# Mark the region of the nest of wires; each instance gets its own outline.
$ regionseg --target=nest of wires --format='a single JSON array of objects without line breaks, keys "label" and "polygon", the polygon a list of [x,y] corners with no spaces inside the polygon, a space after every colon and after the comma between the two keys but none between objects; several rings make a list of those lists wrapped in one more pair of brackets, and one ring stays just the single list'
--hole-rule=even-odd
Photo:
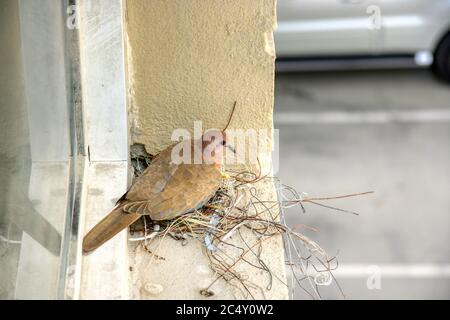
[{"label": "nest of wires", "polygon": [[[335,197],[310,197],[304,193],[298,193],[295,189],[284,185],[275,177],[261,176],[261,165],[255,170],[232,170],[223,175],[222,185],[208,203],[201,208],[171,220],[156,222],[145,216],[130,228],[131,241],[138,241],[149,254],[153,255],[155,259],[164,260],[163,256],[159,255],[157,246],[155,250],[150,250],[150,244],[157,239],[172,238],[185,244],[189,241],[201,241],[210,266],[216,277],[207,287],[200,289],[200,294],[206,297],[214,296],[214,285],[221,280],[234,287],[242,299],[256,299],[258,291],[264,296],[264,292],[272,289],[274,281],[279,281],[289,289],[291,299],[295,294],[295,290],[302,289],[313,299],[322,299],[320,287],[334,285],[344,297],[343,292],[333,273],[338,267],[338,257],[330,257],[320,245],[297,230],[287,224],[284,213],[285,209],[298,206],[302,212],[306,212],[305,205],[310,204],[321,206],[332,210],[356,215],[356,213],[322,203],[326,201],[364,195],[372,192],[352,194]],[[284,275],[275,273],[270,266],[270,257],[264,253],[264,244],[275,238],[282,239],[284,245],[287,270],[289,271],[289,281],[286,282]],[[260,184],[269,184],[275,187],[277,195],[276,199],[265,199],[260,193]],[[265,274],[266,283],[254,283],[248,272],[253,269],[257,272]],[[142,173],[142,167],[150,163],[139,154],[139,159],[133,162],[139,165],[138,169]]]}]

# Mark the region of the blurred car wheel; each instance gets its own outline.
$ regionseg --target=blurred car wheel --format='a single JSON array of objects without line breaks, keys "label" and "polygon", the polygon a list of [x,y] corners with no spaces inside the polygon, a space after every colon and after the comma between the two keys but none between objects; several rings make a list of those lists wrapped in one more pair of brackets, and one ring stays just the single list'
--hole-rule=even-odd
[{"label": "blurred car wheel", "polygon": [[435,53],[435,57],[433,66],[433,70],[437,76],[447,82],[450,82],[450,34],[447,34],[440,43]]}]

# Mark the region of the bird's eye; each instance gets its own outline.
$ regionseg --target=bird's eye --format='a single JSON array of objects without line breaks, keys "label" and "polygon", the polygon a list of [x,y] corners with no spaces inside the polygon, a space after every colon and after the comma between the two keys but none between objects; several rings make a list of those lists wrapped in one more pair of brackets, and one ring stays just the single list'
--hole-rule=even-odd
[{"label": "bird's eye", "polygon": [[222,146],[225,146],[226,145],[226,141],[223,140],[221,143]]}]

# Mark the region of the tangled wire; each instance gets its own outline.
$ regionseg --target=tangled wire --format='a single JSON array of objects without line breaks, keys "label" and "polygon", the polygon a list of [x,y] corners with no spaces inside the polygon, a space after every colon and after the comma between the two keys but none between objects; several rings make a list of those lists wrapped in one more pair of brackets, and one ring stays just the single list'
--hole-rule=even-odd
[{"label": "tangled wire", "polygon": [[[293,297],[296,289],[301,287],[312,299],[321,299],[320,287],[334,283],[344,297],[343,291],[333,275],[333,271],[339,267],[337,257],[331,257],[315,242],[287,225],[283,210],[297,205],[305,213],[304,203],[309,203],[346,213],[357,214],[353,212],[323,204],[323,201],[364,195],[370,192],[323,198],[313,198],[305,194],[299,194],[295,189],[281,184],[277,178],[261,175],[261,165],[258,173],[254,173],[250,170],[229,172],[225,174],[222,185],[211,200],[200,209],[168,221],[153,222],[149,217],[143,217],[140,226],[135,225],[131,227],[132,241],[139,241],[146,251],[157,259],[163,259],[156,250],[150,250],[150,243],[157,238],[170,237],[184,244],[193,238],[202,242],[212,270],[217,276],[209,285],[201,290],[200,294],[206,297],[214,296],[214,286],[221,278],[235,288],[244,299],[255,299],[255,290],[259,290],[264,294],[264,290],[271,290],[274,281],[279,281],[290,289],[290,296]],[[286,260],[286,264],[290,271],[290,283],[286,283],[283,276],[272,271],[263,255],[263,244],[274,237],[283,238]],[[258,190],[257,183],[270,183],[275,186],[278,199],[261,199]],[[267,275],[267,284],[254,284],[244,270],[248,270],[248,266]]]}]

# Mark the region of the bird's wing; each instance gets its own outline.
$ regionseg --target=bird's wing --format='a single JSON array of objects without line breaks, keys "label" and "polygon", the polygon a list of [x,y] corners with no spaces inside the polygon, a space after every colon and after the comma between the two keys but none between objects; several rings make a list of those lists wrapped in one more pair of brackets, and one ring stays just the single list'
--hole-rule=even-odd
[{"label": "bird's wing", "polygon": [[154,220],[169,220],[200,207],[212,197],[219,187],[221,182],[221,177],[220,170],[214,165],[181,164],[176,169],[161,191],[150,199],[143,201],[144,200],[133,201],[125,205],[122,209],[126,212],[148,215]]},{"label": "bird's wing", "polygon": [[172,145],[162,151],[155,157],[150,165],[143,173],[140,177],[136,179],[128,192],[119,201],[139,202],[151,200],[158,196],[164,189],[172,178],[172,177],[178,169],[179,165],[171,163],[171,155]]}]

